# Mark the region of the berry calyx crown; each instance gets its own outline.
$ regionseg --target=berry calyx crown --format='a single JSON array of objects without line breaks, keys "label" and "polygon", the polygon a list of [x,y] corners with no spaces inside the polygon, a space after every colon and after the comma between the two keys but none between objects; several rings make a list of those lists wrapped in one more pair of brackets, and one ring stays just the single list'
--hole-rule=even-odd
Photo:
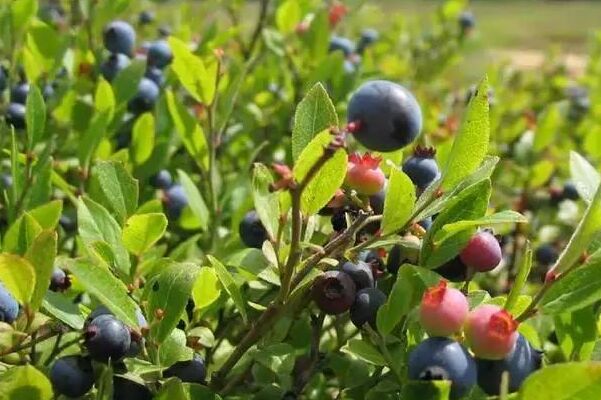
[{"label": "berry calyx crown", "polygon": [[375,169],[379,168],[380,162],[382,161],[382,157],[378,156],[374,156],[370,153],[366,153],[361,156],[359,153],[354,153],[349,156],[349,162],[357,166],[369,169]]},{"label": "berry calyx crown", "polygon": [[434,158],[436,154],[436,149],[432,147],[423,146],[417,145],[414,151],[414,156],[422,158]]},{"label": "berry calyx crown", "polygon": [[437,306],[441,304],[447,289],[448,283],[444,280],[440,280],[437,285],[426,290],[423,296],[423,303],[430,306]]},{"label": "berry calyx crown", "polygon": [[490,332],[496,336],[503,337],[503,338],[511,335],[516,331],[518,326],[518,322],[514,320],[512,316],[507,310],[501,310],[491,315],[488,325]]}]

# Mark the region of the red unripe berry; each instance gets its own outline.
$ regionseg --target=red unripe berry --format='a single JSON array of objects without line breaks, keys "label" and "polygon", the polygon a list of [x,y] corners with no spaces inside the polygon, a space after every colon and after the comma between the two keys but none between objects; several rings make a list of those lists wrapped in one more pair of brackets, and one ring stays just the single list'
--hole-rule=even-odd
[{"label": "red unripe berry", "polygon": [[469,267],[479,272],[486,272],[495,268],[502,261],[502,252],[501,247],[497,239],[490,232],[484,231],[480,231],[473,236],[468,243],[465,248],[461,251],[460,256],[461,261]]},{"label": "red unripe berry", "polygon": [[518,335],[517,330],[518,324],[513,318],[510,313],[498,306],[494,305],[481,305],[469,313],[465,325],[465,334],[467,342],[474,353],[477,357],[482,359],[499,360],[504,358],[511,352],[515,345]]},{"label": "red unripe berry", "polygon": [[423,296],[420,308],[420,322],[425,331],[431,336],[448,336],[460,331],[467,317],[469,310],[468,302],[464,294],[460,291],[453,288],[449,288],[446,281],[441,280],[438,285],[427,289]]},{"label": "red unripe berry", "polygon": [[367,153],[362,156],[356,153],[350,155],[347,170],[346,183],[350,188],[354,189],[361,194],[368,195],[374,195],[381,191],[385,184],[385,175],[379,166],[381,159],[380,157],[373,157],[371,154]]},{"label": "red unripe berry", "polygon": [[329,10],[328,16],[329,22],[331,27],[335,27],[342,19],[348,11],[347,7],[343,4],[337,1],[335,1],[332,5]]}]

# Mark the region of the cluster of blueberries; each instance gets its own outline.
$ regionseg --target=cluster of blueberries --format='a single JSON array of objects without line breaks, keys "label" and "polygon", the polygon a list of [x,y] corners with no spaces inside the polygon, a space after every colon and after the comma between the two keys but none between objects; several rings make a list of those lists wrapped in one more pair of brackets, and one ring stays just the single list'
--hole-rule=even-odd
[{"label": "cluster of blueberries", "polygon": [[[163,70],[172,62],[173,56],[171,49],[165,37],[150,43],[145,43],[143,50],[146,55],[147,68],[144,77],[139,81],[137,94],[129,101],[128,109],[132,114],[137,115],[152,110],[160,94],[160,87],[164,85],[165,79]],[[105,27],[103,34],[103,42],[105,47],[111,54],[100,64],[100,72],[107,81],[111,81],[124,69],[130,64],[130,58],[134,55],[136,36],[135,30],[129,23],[122,21],[113,21]],[[149,19],[141,16],[140,21]]]},{"label": "cluster of blueberries", "polygon": [[[144,341],[140,332],[131,329],[118,319],[105,306],[100,306],[89,315],[84,324],[83,333],[85,355],[72,355],[61,357],[54,362],[50,371],[50,379],[56,392],[71,398],[77,398],[83,396],[91,390],[96,380],[95,362],[103,364],[110,362],[116,373],[113,378],[113,400],[135,399],[139,400],[152,399],[152,391],[145,385],[122,376],[128,372],[122,360],[127,357],[134,357],[142,351]],[[177,377],[184,382],[204,384],[206,377],[206,369],[204,361],[200,355],[195,354],[191,360],[177,362],[163,371],[163,378]],[[138,310],[137,315],[141,330],[148,330],[148,325],[142,313]]]},{"label": "cluster of blueberries", "polygon": [[180,217],[183,210],[188,205],[188,201],[183,185],[174,183],[171,173],[167,170],[163,169],[150,178],[150,184],[154,187],[163,191],[163,203],[165,211],[169,219],[175,221]]},{"label": "cluster of blueberries", "polygon": [[361,35],[357,43],[346,37],[334,35],[330,38],[329,47],[329,52],[341,52],[344,56],[344,62],[343,66],[345,73],[350,74],[355,73],[361,61],[361,57],[366,49],[373,44],[379,39],[379,32],[374,29],[366,29],[361,32]]}]

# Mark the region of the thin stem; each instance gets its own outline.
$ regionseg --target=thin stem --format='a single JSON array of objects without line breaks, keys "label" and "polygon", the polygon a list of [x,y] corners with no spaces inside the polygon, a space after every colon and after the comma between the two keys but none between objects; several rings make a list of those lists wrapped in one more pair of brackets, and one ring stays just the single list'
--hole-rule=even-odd
[{"label": "thin stem", "polygon": [[262,0],[260,6],[260,12],[258,20],[253,33],[249,44],[247,47],[246,58],[251,56],[258,42],[267,21],[268,10],[270,1],[268,0]]},{"label": "thin stem", "polygon": [[518,322],[522,322],[533,316],[537,311],[537,307],[540,302],[546,293],[548,291],[555,281],[549,281],[545,282],[526,309],[515,319]]},{"label": "thin stem", "polygon": [[59,332],[49,331],[48,333],[36,337],[32,336],[31,340],[27,342],[22,342],[7,349],[1,352],[0,351],[0,356],[4,356],[10,354],[19,352],[23,350],[28,349],[37,344],[44,341],[49,339],[59,334]]}]

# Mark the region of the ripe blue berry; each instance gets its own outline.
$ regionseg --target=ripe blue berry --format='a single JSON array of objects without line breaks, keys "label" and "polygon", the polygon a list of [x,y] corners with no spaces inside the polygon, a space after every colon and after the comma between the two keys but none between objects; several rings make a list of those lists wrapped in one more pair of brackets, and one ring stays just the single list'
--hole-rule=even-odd
[{"label": "ripe blue berry", "polygon": [[312,290],[312,297],[319,309],[327,314],[334,315],[343,313],[349,310],[355,300],[356,290],[355,284],[349,275],[342,271],[330,270],[314,279]]},{"label": "ripe blue berry", "polygon": [[123,377],[115,375],[113,379],[113,400],[152,400],[152,392],[145,386],[139,383]]},{"label": "ripe blue berry", "polygon": [[162,69],[169,65],[172,62],[173,56],[170,46],[166,40],[159,40],[150,44],[147,54],[147,62],[149,66],[153,66]]},{"label": "ripe blue berry", "polygon": [[137,94],[128,102],[128,110],[132,113],[138,115],[152,110],[160,94],[160,90],[156,83],[147,78],[142,78],[139,83]]},{"label": "ripe blue berry", "polygon": [[2,92],[7,88],[8,84],[8,73],[4,66],[0,66],[0,92]]},{"label": "ripe blue berry", "polygon": [[476,358],[476,362],[478,374],[478,385],[489,395],[499,395],[500,391],[502,376],[506,370],[509,375],[509,392],[514,392],[518,390],[524,380],[541,366],[541,353],[533,348],[527,340],[520,334],[519,335],[514,348],[511,353],[501,360],[486,360]]},{"label": "ripe blue berry", "polygon": [[356,264],[350,261],[346,261],[342,266],[341,270],[350,276],[359,291],[360,290],[366,288],[372,288],[375,286],[373,273],[370,265],[363,261],[358,261]]},{"label": "ripe blue berry", "polygon": [[433,270],[444,278],[452,282],[461,282],[466,280],[468,271],[468,268],[463,262],[459,256],[458,256]]},{"label": "ripe blue berry", "polygon": [[358,328],[362,327],[365,323],[369,323],[372,328],[376,329],[376,319],[378,310],[386,301],[386,296],[383,292],[376,288],[370,287],[372,288],[366,288],[358,291],[353,304],[350,310],[350,318],[353,324]]},{"label": "ripe blue berry", "polygon": [[116,77],[118,73],[124,69],[130,64],[130,60],[128,56],[124,54],[120,53],[112,53],[100,66],[100,71],[103,76],[106,80],[110,82]]},{"label": "ripe blue berry", "polygon": [[566,182],[564,185],[562,194],[562,198],[577,201],[580,197],[580,196],[576,187],[573,182]]},{"label": "ripe blue berry", "polygon": [[23,104],[17,103],[10,103],[6,110],[5,119],[7,124],[13,126],[17,130],[22,130],[26,128],[26,108]]},{"label": "ripe blue berry", "polygon": [[336,210],[331,217],[331,222],[333,230],[337,232],[341,232],[345,230],[347,227],[347,223],[345,214],[346,214],[344,210],[340,209],[341,210]]},{"label": "ripe blue berry", "polygon": [[44,100],[47,101],[51,99],[54,96],[56,83],[47,83],[43,86],[42,91],[42,95]]},{"label": "ripe blue berry", "polygon": [[387,257],[386,267],[390,274],[396,274],[402,264],[406,260],[402,253],[401,245],[394,245],[388,253],[388,259]]},{"label": "ripe blue berry", "polygon": [[434,157],[435,151],[434,149],[417,147],[413,156],[409,158],[403,163],[402,170],[420,190],[423,190],[433,182],[440,177],[440,173],[437,162]]},{"label": "ripe blue berry", "polygon": [[30,87],[29,83],[23,81],[14,86],[11,90],[10,95],[10,102],[25,105],[26,103],[27,97],[29,93]]},{"label": "ripe blue berry", "polygon": [[65,271],[59,268],[55,267],[53,270],[51,277],[49,289],[55,292],[61,292],[67,290],[71,285],[71,281]]},{"label": "ripe blue berry", "polygon": [[157,86],[161,87],[164,86],[165,82],[165,76],[162,70],[156,67],[150,66],[147,67],[147,68],[144,76],[154,82]]},{"label": "ripe blue berry", "polygon": [[57,359],[51,367],[49,377],[55,392],[71,398],[78,398],[85,395],[92,387],[94,383],[94,375],[91,362],[89,358],[76,355],[72,355]]},{"label": "ripe blue berry", "polygon": [[263,242],[268,239],[267,231],[265,229],[256,211],[251,210],[243,218],[239,225],[239,235],[245,245],[252,248],[262,248]]},{"label": "ripe blue berry", "polygon": [[71,233],[75,232],[77,228],[77,223],[76,218],[77,217],[64,214],[59,218],[59,223],[66,233]]},{"label": "ripe blue berry", "polygon": [[13,183],[13,180],[11,174],[7,173],[4,173],[0,174],[0,187],[3,189],[7,189],[11,187]]},{"label": "ripe blue berry", "polygon": [[458,20],[459,22],[460,28],[464,31],[472,29],[475,27],[475,17],[471,11],[467,10],[461,13]]},{"label": "ripe blue berry", "polygon": [[363,30],[359,41],[357,47],[357,53],[362,54],[365,50],[379,39],[379,33],[377,30],[368,28]]},{"label": "ripe blue berry", "polygon": [[136,37],[135,31],[129,23],[122,21],[113,21],[105,27],[103,34],[104,47],[111,53],[120,53],[131,56],[133,53]]},{"label": "ripe blue berry", "polygon": [[433,223],[433,218],[430,216],[418,222],[418,226],[419,225],[426,231],[428,231],[431,227]]},{"label": "ripe blue berry", "polygon": [[364,84],[352,95],[348,108],[348,122],[354,124],[353,135],[361,144],[372,151],[389,152],[403,148],[414,140],[420,133],[422,126],[422,115],[420,107],[413,95],[404,87],[392,82],[380,80],[374,80]]},{"label": "ripe blue berry", "polygon": [[464,264],[478,272],[486,272],[495,268],[502,261],[502,251],[499,242],[496,237],[487,231],[480,231],[473,236],[460,254],[460,258]]},{"label": "ripe blue berry", "polygon": [[0,321],[10,324],[14,322],[17,318],[19,311],[19,305],[10,292],[6,289],[2,283],[0,283]]},{"label": "ripe blue berry", "polygon": [[166,213],[169,218],[173,220],[177,220],[180,216],[184,208],[188,205],[188,200],[184,189],[181,185],[177,184],[170,187],[165,193],[164,202],[166,209]]},{"label": "ripe blue berry", "polygon": [[435,337],[431,337],[422,342],[410,352],[408,363],[408,374],[410,379],[415,380],[447,380],[451,381],[451,399],[459,399],[470,391],[477,383],[477,373],[476,364],[474,360],[464,347],[456,341],[447,338]]},{"label": "ripe blue berry", "polygon": [[355,44],[349,39],[344,37],[336,36],[332,36],[330,40],[329,47],[329,52],[341,51],[345,57],[351,56],[350,55],[355,52]]},{"label": "ripe blue berry", "polygon": [[164,378],[174,377],[179,378],[182,382],[204,384],[206,377],[206,368],[205,363],[201,356],[195,353],[191,360],[177,362],[168,368],[163,373]]},{"label": "ripe blue berry", "polygon": [[538,263],[547,266],[554,264],[558,258],[558,253],[554,246],[550,244],[543,244],[538,247],[535,253],[535,257]]},{"label": "ripe blue berry", "polygon": [[104,362],[110,360],[115,361],[119,360],[125,356],[130,348],[131,340],[131,335],[129,329],[120,321],[113,316],[108,314],[103,314],[93,319],[87,326],[84,331],[85,345],[91,357],[96,360]]},{"label": "ripe blue berry", "polygon": [[152,11],[148,10],[144,10],[139,13],[138,18],[138,22],[140,25],[144,25],[151,24],[155,19],[155,15]]},{"label": "ripe blue berry", "polygon": [[158,173],[151,177],[150,182],[153,187],[160,189],[167,190],[173,183],[171,174],[168,170],[162,169]]}]

